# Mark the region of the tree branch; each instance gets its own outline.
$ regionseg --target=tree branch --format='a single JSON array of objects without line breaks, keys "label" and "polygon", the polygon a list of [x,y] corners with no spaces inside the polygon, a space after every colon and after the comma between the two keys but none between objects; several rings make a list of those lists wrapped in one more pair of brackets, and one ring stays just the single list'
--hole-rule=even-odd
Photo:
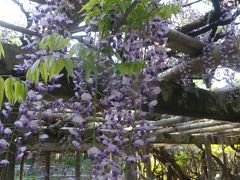
[{"label": "tree branch", "polygon": [[[238,62],[238,58],[237,58],[240,51],[238,45],[240,41],[239,39],[235,39],[232,43],[231,46],[226,47],[226,48],[223,53],[220,47],[227,43],[225,41],[220,44],[216,45],[212,52],[213,61],[210,66],[209,64],[204,64],[204,60],[201,57],[197,58],[185,63],[182,63],[164,72],[160,75],[162,79],[167,80],[175,81],[179,81],[182,78],[183,72],[187,72],[191,75],[202,73],[206,67],[211,68],[216,68],[216,67],[221,64],[224,68],[225,67],[231,68],[231,65],[236,64],[234,63]],[[228,62],[230,62],[226,64],[222,64],[221,60],[222,58],[222,53],[228,56]],[[238,70],[240,67],[237,67]]]},{"label": "tree branch", "polygon": [[13,30],[18,32],[32,36],[37,35],[37,33],[33,31],[23,27],[18,26],[5,22],[1,20],[0,21],[0,26],[3,27]]},{"label": "tree branch", "polygon": [[154,113],[160,114],[162,113],[175,115],[192,117],[212,119],[229,121],[234,122],[239,122],[240,116],[240,100],[239,98],[231,98],[230,100],[228,94],[219,94],[198,88],[190,87],[187,88],[178,84],[173,83],[164,81],[157,83],[161,90],[161,92],[158,96],[158,104],[154,108]]},{"label": "tree branch", "polygon": [[134,0],[132,4],[131,4],[123,15],[123,16],[119,22],[117,24],[114,30],[113,34],[115,34],[119,29],[125,22],[127,19],[129,15],[137,5],[140,1],[141,0]]},{"label": "tree branch", "polygon": [[[187,33],[187,35],[194,37],[207,32],[217,26],[222,26],[230,24],[232,22],[239,16],[240,12],[239,10],[237,10],[232,17],[233,18],[228,19],[220,20],[222,19],[218,20],[217,20],[202,28],[198,30]],[[216,13],[215,16],[219,18],[220,17],[219,13]]]},{"label": "tree branch", "polygon": [[188,7],[199,2],[204,1],[202,0],[198,0],[191,2],[182,6],[183,7]]}]

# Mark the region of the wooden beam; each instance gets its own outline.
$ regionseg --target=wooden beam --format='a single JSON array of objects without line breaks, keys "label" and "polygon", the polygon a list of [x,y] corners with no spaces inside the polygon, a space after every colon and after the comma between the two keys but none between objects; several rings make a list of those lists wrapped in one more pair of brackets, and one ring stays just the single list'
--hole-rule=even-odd
[{"label": "wooden beam", "polygon": [[[41,143],[31,144],[26,144],[28,152],[29,151],[33,151],[50,152],[62,152],[66,151],[71,152],[75,152],[75,150],[76,150],[72,144],[70,144],[66,143],[66,146],[61,145],[57,142],[52,141],[54,142]],[[81,144],[81,150],[82,152],[86,152],[91,146],[92,148],[92,143],[85,143]],[[104,146],[101,144],[96,144],[95,146],[99,148],[99,149],[103,149]],[[53,139],[52,137],[51,139]]]}]

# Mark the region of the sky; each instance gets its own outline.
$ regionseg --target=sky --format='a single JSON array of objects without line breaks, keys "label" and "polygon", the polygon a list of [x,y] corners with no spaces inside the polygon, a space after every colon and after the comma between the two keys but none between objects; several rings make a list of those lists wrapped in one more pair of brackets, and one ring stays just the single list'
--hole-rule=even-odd
[{"label": "sky", "polygon": [[17,25],[25,26],[26,24],[26,18],[24,14],[23,14],[18,6],[10,0],[0,0],[1,1],[0,12],[0,20]]},{"label": "sky", "polygon": [[[1,1],[0,12],[0,20],[3,20],[7,22],[24,26],[25,24],[26,26],[26,18],[23,13],[22,13],[20,9],[15,3],[10,0],[0,0]],[[207,5],[200,2],[201,3],[197,3],[193,5],[192,4],[192,9],[193,8],[197,11],[201,10],[202,13],[208,12],[211,7]],[[27,0],[20,0],[20,2],[23,2],[25,6],[25,8],[29,8],[29,1]],[[195,0],[191,0],[188,2],[197,1]]]}]

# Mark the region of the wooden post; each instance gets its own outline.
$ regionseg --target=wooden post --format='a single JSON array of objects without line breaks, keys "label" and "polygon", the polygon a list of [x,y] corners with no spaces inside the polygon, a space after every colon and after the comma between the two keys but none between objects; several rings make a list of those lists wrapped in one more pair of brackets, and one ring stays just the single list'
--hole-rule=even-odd
[{"label": "wooden post", "polygon": [[46,163],[45,161],[46,165],[45,163],[46,169],[46,171],[45,180],[50,180],[50,157],[51,153],[50,152],[46,152],[46,156],[45,154],[46,158]]},{"label": "wooden post", "polygon": [[151,168],[151,156],[150,156],[147,158],[146,167],[147,180],[152,180],[153,178],[153,176]]},{"label": "wooden post", "polygon": [[208,140],[209,139],[206,139],[205,148],[205,157],[207,169],[208,176],[208,180],[213,180],[215,179],[214,166],[212,158],[211,150],[211,146]]},{"label": "wooden post", "polygon": [[[13,134],[9,141],[10,145],[10,146],[6,153],[0,153],[0,160],[2,159],[6,159],[10,162],[9,163],[7,167],[0,168],[0,180],[14,180],[15,174],[16,155],[17,148],[15,143],[13,142],[15,138],[15,135]],[[2,119],[2,123],[4,124],[5,128],[7,127],[12,128],[12,127],[8,125],[14,124],[14,123],[17,118],[18,117],[14,114],[10,114],[9,118],[5,119]],[[14,131],[13,128],[12,131]],[[1,114],[0,117],[1,119]]]},{"label": "wooden post", "polygon": [[24,166],[25,154],[24,154],[21,160],[20,166],[19,179],[19,180],[23,180],[24,170]]},{"label": "wooden post", "polygon": [[133,164],[129,162],[126,162],[126,166],[125,177],[126,180],[137,180],[136,169],[136,164]]},{"label": "wooden post", "polygon": [[75,171],[75,176],[76,180],[80,180],[81,173],[80,168],[81,164],[80,163],[80,154],[81,156],[80,152],[77,151],[76,154]]},{"label": "wooden post", "polygon": [[14,143],[10,143],[10,147],[6,153],[2,153],[0,156],[0,159],[4,159],[6,158],[9,162],[9,163],[6,167],[0,168],[0,180],[14,180],[15,174],[16,155],[16,145]]},{"label": "wooden post", "polygon": [[223,177],[225,180],[229,180],[230,176],[229,178],[229,173],[227,167],[227,161],[225,151],[225,147],[223,143],[222,145],[222,149],[223,163],[223,168],[222,166],[223,170]]},{"label": "wooden post", "polygon": [[[128,161],[127,160],[125,167],[125,179],[128,180],[137,180],[137,172],[136,174],[137,168],[136,163],[132,163]],[[130,153],[129,147],[125,147],[125,151],[128,156]]]}]

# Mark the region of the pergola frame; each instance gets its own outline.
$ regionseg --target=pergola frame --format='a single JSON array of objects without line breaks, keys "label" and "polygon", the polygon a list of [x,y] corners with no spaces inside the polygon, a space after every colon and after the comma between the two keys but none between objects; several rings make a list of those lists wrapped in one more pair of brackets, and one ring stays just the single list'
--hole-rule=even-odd
[{"label": "pergola frame", "polygon": [[[167,144],[223,144],[232,145],[240,143],[239,133],[240,127],[240,101],[239,97],[233,98],[228,101],[230,92],[231,94],[233,89],[219,93],[201,89],[194,87],[185,87],[177,83],[182,75],[182,69],[186,67],[184,63],[169,69],[161,74],[154,84],[161,88],[161,92],[158,97],[158,105],[154,108],[154,113],[147,117],[148,121],[152,126],[152,132],[143,138],[156,137],[152,145],[153,146],[164,143]],[[206,17],[198,20],[177,30],[170,30],[167,35],[168,37],[168,48],[179,53],[183,53],[191,56],[187,68],[191,69],[191,74],[201,74],[205,67],[202,57],[202,50],[207,44],[194,38],[189,35],[184,34],[195,23],[203,23]],[[63,146],[58,143],[60,137],[69,134],[68,128],[58,130],[58,126],[46,127],[46,131],[51,131],[49,139],[42,143],[33,139],[34,137],[26,142],[28,150],[38,150],[46,152],[76,151],[71,144]],[[5,44],[4,47],[6,55],[4,61],[0,61],[1,65],[0,74],[9,74],[16,75],[12,70],[15,65],[22,62],[16,60],[15,55],[19,54],[21,48],[16,46]],[[16,26],[0,20],[0,26],[32,36],[36,33],[26,28]],[[240,51],[239,46],[240,40],[236,39],[232,47],[228,47],[232,50],[228,55],[231,57],[230,62],[235,63]],[[214,61],[213,66],[216,67],[221,64],[221,42],[213,49],[212,54]],[[71,85],[66,88],[64,84],[62,89],[58,90],[54,93],[61,97],[70,97],[73,93],[73,89]],[[90,127],[82,131],[88,139],[94,129]],[[177,115],[177,117],[172,117],[165,119],[157,118],[159,114],[164,114]],[[86,151],[92,144],[88,141],[82,145],[82,151]],[[44,0],[30,0],[39,3],[44,3]],[[79,27],[72,27],[72,31],[77,31]],[[79,23],[83,19],[74,19]],[[101,144],[98,144],[99,148],[103,148]],[[234,89],[235,93],[240,90]],[[229,48],[224,50],[228,52]]]}]

